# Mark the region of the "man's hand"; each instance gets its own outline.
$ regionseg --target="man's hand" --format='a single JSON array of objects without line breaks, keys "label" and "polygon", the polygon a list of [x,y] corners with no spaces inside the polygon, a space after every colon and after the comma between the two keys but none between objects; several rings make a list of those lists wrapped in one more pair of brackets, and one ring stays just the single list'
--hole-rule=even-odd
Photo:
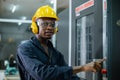
[{"label": "man's hand", "polygon": [[100,68],[102,67],[101,64],[102,62],[106,60],[107,59],[99,59],[97,60],[84,65],[83,67],[83,71],[89,71],[96,72],[102,69]]}]

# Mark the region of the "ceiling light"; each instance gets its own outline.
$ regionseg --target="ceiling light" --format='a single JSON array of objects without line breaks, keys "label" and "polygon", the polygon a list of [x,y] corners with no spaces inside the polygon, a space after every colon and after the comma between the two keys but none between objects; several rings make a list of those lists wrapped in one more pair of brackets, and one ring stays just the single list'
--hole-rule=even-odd
[{"label": "ceiling light", "polygon": [[[24,16],[21,17],[22,20],[26,20],[28,18]],[[19,27],[22,23],[23,22],[18,22]]]},{"label": "ceiling light", "polygon": [[53,4],[54,2],[54,0],[50,0],[50,3]]},{"label": "ceiling light", "polygon": [[18,23],[19,27],[22,23],[20,22]]},{"label": "ceiling light", "polygon": [[20,19],[25,20],[28,18],[24,16]]},{"label": "ceiling light", "polygon": [[12,13],[14,13],[16,9],[16,5],[14,5],[12,9]]}]

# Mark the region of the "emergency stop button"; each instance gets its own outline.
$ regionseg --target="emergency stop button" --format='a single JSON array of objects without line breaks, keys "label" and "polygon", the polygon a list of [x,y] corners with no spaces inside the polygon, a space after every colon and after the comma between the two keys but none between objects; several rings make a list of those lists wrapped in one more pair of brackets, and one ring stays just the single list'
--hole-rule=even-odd
[{"label": "emergency stop button", "polygon": [[107,70],[106,69],[102,69],[101,72],[103,74],[107,74]]}]

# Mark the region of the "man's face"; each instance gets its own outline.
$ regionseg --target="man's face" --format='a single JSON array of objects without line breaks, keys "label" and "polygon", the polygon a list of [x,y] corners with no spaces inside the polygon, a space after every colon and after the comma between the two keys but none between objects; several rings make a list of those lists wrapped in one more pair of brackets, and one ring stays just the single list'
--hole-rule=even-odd
[{"label": "man's face", "polygon": [[54,34],[55,24],[55,20],[51,18],[44,18],[40,19],[37,19],[37,24],[39,27],[39,34],[38,32],[39,37],[46,39],[51,39],[53,34]]}]

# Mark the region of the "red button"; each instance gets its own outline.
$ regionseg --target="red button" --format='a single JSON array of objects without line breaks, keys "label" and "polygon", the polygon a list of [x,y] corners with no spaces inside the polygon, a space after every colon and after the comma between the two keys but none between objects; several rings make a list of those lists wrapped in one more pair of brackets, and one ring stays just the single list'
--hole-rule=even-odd
[{"label": "red button", "polygon": [[106,69],[102,69],[101,72],[103,74],[107,74],[107,70]]}]

